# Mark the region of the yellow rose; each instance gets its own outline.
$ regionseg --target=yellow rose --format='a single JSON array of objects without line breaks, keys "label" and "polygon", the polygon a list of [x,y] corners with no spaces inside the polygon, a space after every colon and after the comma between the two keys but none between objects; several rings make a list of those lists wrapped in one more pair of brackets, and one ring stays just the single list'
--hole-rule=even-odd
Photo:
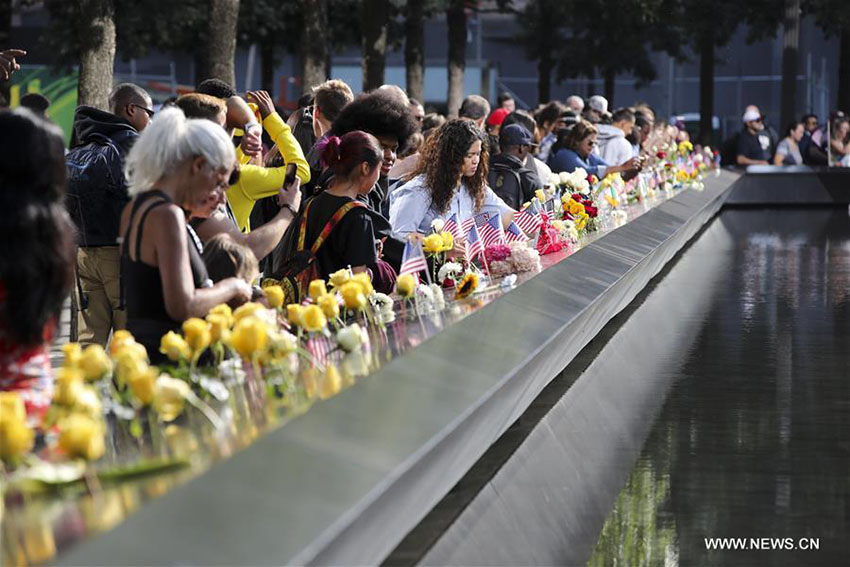
[{"label": "yellow rose", "polygon": [[183,410],[185,398],[189,395],[190,389],[187,383],[181,380],[173,378],[163,374],[158,377],[155,384],[154,401],[153,399],[154,408],[159,416],[163,421],[170,422],[177,418]]},{"label": "yellow rose", "polygon": [[270,307],[277,310],[283,306],[284,298],[284,293],[282,287],[278,285],[271,285],[262,289]]},{"label": "yellow rose", "polygon": [[584,206],[580,203],[574,200],[570,200],[568,204],[570,214],[575,215],[586,212]]},{"label": "yellow rose", "polygon": [[58,427],[59,431],[58,446],[72,458],[83,458],[90,461],[96,460],[102,456],[105,450],[104,439],[104,429],[101,422],[87,415],[74,413],[60,420]]},{"label": "yellow rose", "polygon": [[132,349],[123,349],[115,359],[115,368],[114,373],[116,380],[119,384],[127,384],[129,377],[136,373],[143,371],[148,365],[146,359],[139,357]]},{"label": "yellow rose", "polygon": [[26,408],[23,400],[17,392],[13,391],[0,391],[0,419],[9,419],[22,421],[26,421]]},{"label": "yellow rose", "polygon": [[113,336],[110,345],[110,353],[114,355],[123,347],[128,344],[135,343],[135,339],[129,331],[125,330],[117,330],[113,332]]},{"label": "yellow rose", "polygon": [[182,359],[189,359],[192,355],[190,347],[183,337],[172,331],[170,331],[161,337],[160,352],[166,355],[170,360],[175,361]]},{"label": "yellow rose", "polygon": [[84,350],[80,359],[80,366],[86,379],[90,381],[96,381],[101,379],[109,373],[112,369],[112,362],[103,347],[98,344],[91,344]]},{"label": "yellow rose", "polygon": [[309,295],[314,301],[318,301],[318,299],[328,293],[324,280],[317,279],[310,282],[309,287]]},{"label": "yellow rose", "polygon": [[372,283],[368,273],[362,272],[356,274],[352,276],[351,281],[360,284],[362,291],[364,295],[368,296],[375,292]]},{"label": "yellow rose", "polygon": [[302,326],[303,313],[304,307],[299,304],[288,304],[287,307],[287,319],[291,325],[296,326]]},{"label": "yellow rose", "polygon": [[233,347],[243,359],[249,359],[256,353],[258,354],[264,350],[268,342],[269,329],[267,323],[256,317],[243,317],[236,325],[233,330],[231,337],[231,343]]},{"label": "yellow rose", "polygon": [[319,397],[322,399],[330,398],[341,390],[342,382],[339,371],[334,363],[327,366],[325,374],[323,378],[319,392]]},{"label": "yellow rose", "polygon": [[539,189],[535,191],[535,197],[541,202],[545,202],[546,200],[545,192],[541,189]]},{"label": "yellow rose", "polygon": [[215,315],[223,317],[227,323],[228,328],[232,327],[233,323],[233,314],[231,308],[226,304],[220,304],[210,309],[208,315]]},{"label": "yellow rose", "polygon": [[441,240],[442,242],[441,251],[448,251],[453,249],[454,245],[453,234],[447,231],[440,233]]},{"label": "yellow rose", "polygon": [[74,342],[63,344],[61,348],[64,355],[63,365],[67,367],[78,367],[82,353],[81,344]]},{"label": "yellow rose", "polygon": [[336,319],[339,315],[340,311],[339,308],[339,304],[336,296],[331,294],[326,294],[318,298],[317,304],[328,319]]},{"label": "yellow rose", "polygon": [[329,280],[333,288],[338,288],[344,284],[349,281],[351,275],[348,269],[341,269],[331,274]]},{"label": "yellow rose", "polygon": [[439,253],[442,249],[443,244],[442,237],[438,234],[430,234],[423,239],[424,251],[429,254],[434,254]]},{"label": "yellow rose", "polygon": [[264,309],[264,306],[259,303],[254,302],[250,302],[244,304],[238,308],[233,312],[233,323],[234,325],[239,322],[242,318],[255,315],[260,310]]},{"label": "yellow rose", "polygon": [[155,367],[147,367],[145,368],[140,368],[128,376],[127,381],[132,393],[142,406],[150,405],[153,401],[155,393],[155,387],[159,372]]},{"label": "yellow rose", "polygon": [[399,295],[405,298],[410,298],[415,291],[417,284],[416,278],[412,274],[408,273],[402,275],[397,278],[396,286],[396,290]]},{"label": "yellow rose", "polygon": [[102,414],[102,405],[99,395],[95,389],[90,386],[81,385],[78,391],[74,403],[73,410],[95,418],[100,418]]},{"label": "yellow rose", "polygon": [[302,317],[303,325],[304,329],[309,332],[318,332],[325,328],[327,320],[320,307],[316,305],[309,305],[304,309]]},{"label": "yellow rose", "polygon": [[210,338],[212,343],[220,342],[229,330],[229,321],[225,315],[217,313],[211,313],[207,315],[206,320],[209,324],[210,328]]},{"label": "yellow rose", "polygon": [[182,328],[187,343],[196,355],[204,351],[209,345],[211,341],[211,335],[210,324],[205,320],[198,318],[190,318],[183,323]]},{"label": "yellow rose", "polygon": [[339,290],[346,308],[353,310],[361,310],[366,306],[367,302],[362,286],[357,281],[349,281],[341,286]]},{"label": "yellow rose", "polygon": [[[34,433],[32,429],[27,426],[25,412],[23,419],[18,419],[18,416],[6,415],[4,406],[4,412],[0,417],[0,460],[7,461],[15,460],[28,452],[32,449],[34,440]],[[22,400],[20,405],[23,406]]]},{"label": "yellow rose", "polygon": [[56,370],[54,381],[55,386],[53,399],[54,403],[68,407],[74,406],[77,397],[83,386],[84,376],[81,369],[64,367]]}]

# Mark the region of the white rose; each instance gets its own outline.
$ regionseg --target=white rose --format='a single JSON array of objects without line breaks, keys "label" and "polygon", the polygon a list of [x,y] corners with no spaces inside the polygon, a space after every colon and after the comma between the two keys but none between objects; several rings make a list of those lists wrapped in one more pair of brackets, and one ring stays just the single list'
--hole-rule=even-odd
[{"label": "white rose", "polygon": [[431,226],[434,231],[438,233],[442,232],[443,228],[444,228],[445,222],[442,218],[436,218],[431,222]]},{"label": "white rose", "polygon": [[557,173],[551,172],[547,181],[547,185],[554,186],[559,185],[560,183],[560,177]]},{"label": "white rose", "polygon": [[566,185],[570,183],[571,176],[569,173],[565,172],[560,172],[559,177],[559,183],[565,185]]},{"label": "white rose", "polygon": [[431,283],[430,287],[434,301],[434,304],[437,309],[443,309],[445,306],[445,299],[443,290],[441,286],[436,283]]},{"label": "white rose", "polygon": [[580,179],[586,179],[587,175],[587,171],[583,168],[576,168],[573,172],[573,176]]},{"label": "white rose", "polygon": [[346,352],[351,352],[359,348],[365,341],[364,336],[365,334],[362,329],[356,322],[338,331],[336,336],[338,345]]}]

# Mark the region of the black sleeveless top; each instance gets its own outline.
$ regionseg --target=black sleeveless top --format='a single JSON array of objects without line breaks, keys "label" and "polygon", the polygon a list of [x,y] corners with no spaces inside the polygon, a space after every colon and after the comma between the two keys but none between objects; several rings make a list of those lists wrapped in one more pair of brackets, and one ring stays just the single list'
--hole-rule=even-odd
[{"label": "black sleeveless top", "polygon": [[[144,225],[150,211],[158,207],[172,202],[166,194],[158,190],[151,190],[138,195],[133,204],[124,237],[121,258],[121,278],[123,299],[127,314],[127,327],[137,341],[146,347],[151,362],[160,363],[165,361],[165,357],[159,351],[161,337],[170,330],[179,331],[182,322],[172,319],[166,312],[162,281],[159,268],[147,264],[141,261],[140,256]],[[201,256],[202,248],[200,240],[188,224],[188,250],[195,288],[208,287],[212,284]],[[141,205],[152,199],[157,200],[142,213],[137,226],[135,244],[130,243],[130,235],[135,217]],[[134,244],[135,260],[130,257],[129,250]]]}]

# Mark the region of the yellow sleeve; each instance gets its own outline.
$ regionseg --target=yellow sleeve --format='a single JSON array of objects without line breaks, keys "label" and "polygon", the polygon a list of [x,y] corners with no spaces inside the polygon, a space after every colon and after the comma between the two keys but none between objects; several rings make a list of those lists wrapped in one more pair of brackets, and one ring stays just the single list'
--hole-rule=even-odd
[{"label": "yellow sleeve", "polygon": [[286,174],[285,167],[271,168],[262,167],[250,164],[240,166],[240,174],[238,182],[227,189],[227,197],[240,229],[244,232],[250,228],[249,219],[255,202],[262,198],[276,195],[284,183]]},{"label": "yellow sleeve", "polygon": [[290,128],[282,119],[277,112],[273,112],[263,120],[263,126],[266,130],[272,139],[277,145],[284,160],[285,164],[296,164],[296,174],[303,184],[309,182],[311,177],[309,165],[299,144],[294,137]]}]

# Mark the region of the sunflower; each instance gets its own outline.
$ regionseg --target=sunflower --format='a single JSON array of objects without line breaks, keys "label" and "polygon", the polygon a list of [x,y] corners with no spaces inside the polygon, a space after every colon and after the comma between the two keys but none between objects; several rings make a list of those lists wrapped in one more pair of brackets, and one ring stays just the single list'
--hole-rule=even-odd
[{"label": "sunflower", "polygon": [[456,289],[456,293],[455,297],[458,299],[463,299],[473,293],[478,286],[479,280],[478,275],[472,272],[467,272],[458,285]]}]

